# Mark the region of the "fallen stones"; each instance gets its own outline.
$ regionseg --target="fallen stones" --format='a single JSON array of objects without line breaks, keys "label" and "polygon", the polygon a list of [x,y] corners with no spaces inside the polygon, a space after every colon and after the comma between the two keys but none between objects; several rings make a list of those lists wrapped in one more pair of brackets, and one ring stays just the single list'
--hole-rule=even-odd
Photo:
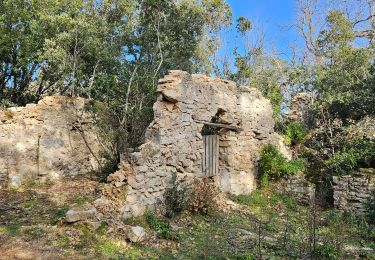
[{"label": "fallen stones", "polygon": [[133,226],[128,229],[127,235],[127,239],[134,243],[137,243],[142,242],[146,240],[148,236],[148,234],[145,230],[145,229],[139,226]]},{"label": "fallen stones", "polygon": [[100,219],[100,215],[97,211],[96,208],[90,205],[86,205],[88,206],[79,207],[68,210],[68,211],[65,216],[65,222],[69,223],[73,223],[83,221],[88,221],[92,222],[99,221]]}]

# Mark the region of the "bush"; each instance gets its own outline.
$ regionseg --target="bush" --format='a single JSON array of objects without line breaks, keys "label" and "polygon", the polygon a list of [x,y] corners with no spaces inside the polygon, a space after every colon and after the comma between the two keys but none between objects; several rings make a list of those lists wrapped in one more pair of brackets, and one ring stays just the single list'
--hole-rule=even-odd
[{"label": "bush", "polygon": [[271,144],[267,144],[261,148],[259,166],[259,177],[261,186],[264,187],[268,186],[269,179],[276,179],[281,177],[287,174],[293,174],[304,169],[304,164],[302,160],[295,160],[289,161],[279,152],[275,146]]},{"label": "bush", "polygon": [[283,128],[285,142],[289,145],[296,145],[302,142],[304,138],[305,138],[307,134],[307,130],[305,126],[302,123],[298,122],[292,122],[288,124]]},{"label": "bush", "polygon": [[365,204],[365,209],[367,221],[370,225],[374,225],[375,227],[375,191],[373,191],[370,197]]},{"label": "bush", "polygon": [[166,189],[165,195],[164,195],[166,210],[166,217],[171,218],[175,216],[177,214],[187,209],[188,205],[189,195],[189,189],[179,181],[177,180],[177,176],[175,172],[172,177],[172,181],[170,187]]},{"label": "bush", "polygon": [[340,175],[346,174],[361,167],[370,167],[374,166],[375,158],[375,143],[371,141],[363,140],[354,140],[349,142],[339,144],[341,145],[340,150],[333,156],[328,160],[326,162],[327,166],[334,170],[335,174]]},{"label": "bush", "polygon": [[112,159],[108,157],[107,156],[107,160],[102,167],[100,173],[99,171],[99,175],[100,181],[105,182],[106,182],[109,175],[117,171],[118,170],[118,166],[119,162],[118,160]]},{"label": "bush", "polygon": [[327,243],[323,244],[318,244],[315,249],[314,254],[317,259],[338,259],[339,255],[339,253],[335,247],[334,245]]},{"label": "bush", "polygon": [[158,236],[163,239],[175,240],[175,241],[179,239],[179,234],[173,230],[169,222],[165,220],[162,220],[156,217],[153,213],[149,212],[146,215],[146,219],[151,229],[158,232]]},{"label": "bush", "polygon": [[189,202],[189,207],[190,211],[194,213],[198,213],[206,215],[213,213],[218,207],[216,199],[217,195],[218,197],[219,192],[217,188],[214,184],[212,179],[206,177],[202,179],[195,179],[193,183],[192,189]]}]

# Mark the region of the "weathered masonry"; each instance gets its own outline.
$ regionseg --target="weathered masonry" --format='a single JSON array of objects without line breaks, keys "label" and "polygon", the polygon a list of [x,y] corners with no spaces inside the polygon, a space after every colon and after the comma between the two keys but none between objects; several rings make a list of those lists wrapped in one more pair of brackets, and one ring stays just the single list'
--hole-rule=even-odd
[{"label": "weathered masonry", "polygon": [[364,211],[364,207],[365,203],[372,195],[375,190],[375,170],[370,168],[368,169],[362,169],[358,172],[353,173],[349,175],[343,176],[337,176],[333,177],[333,187],[334,207],[339,210],[345,212],[360,212]]},{"label": "weathered masonry", "polygon": [[29,104],[25,107],[15,107],[0,111],[0,187],[9,184],[13,186],[18,186],[34,180],[45,180],[54,179],[65,176],[72,176],[91,173],[99,170],[99,154],[100,146],[92,119],[84,108],[88,101],[81,98],[74,99],[61,96],[50,96],[42,99],[36,104]]},{"label": "weathered masonry", "polygon": [[[123,160],[120,164],[120,170],[108,178],[112,182],[106,187],[103,197],[96,202],[97,207],[104,208],[113,203],[113,197],[117,197],[121,201],[120,212],[123,218],[126,218],[143,214],[146,209],[154,209],[163,199],[164,192],[174,173],[182,180],[188,182],[197,177],[212,176],[217,184],[223,191],[235,194],[247,194],[257,188],[257,163],[259,159],[260,146],[265,143],[274,143],[287,157],[290,157],[281,139],[274,131],[274,123],[272,107],[269,101],[256,89],[242,86],[237,86],[234,82],[216,79],[201,75],[193,75],[180,71],[171,71],[167,76],[159,81],[158,91],[158,98],[154,106],[154,120],[147,129],[146,142],[139,147],[139,151],[131,154],[129,159]],[[202,135],[205,125],[212,126],[217,124],[221,126],[215,137],[209,137]],[[216,115],[216,123],[211,122]]]}]

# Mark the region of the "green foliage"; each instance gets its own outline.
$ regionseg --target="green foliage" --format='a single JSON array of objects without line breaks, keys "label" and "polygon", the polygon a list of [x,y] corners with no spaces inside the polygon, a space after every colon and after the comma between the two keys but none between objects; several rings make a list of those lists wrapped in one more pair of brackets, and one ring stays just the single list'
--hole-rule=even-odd
[{"label": "green foliage", "polygon": [[252,29],[252,24],[250,20],[245,17],[240,17],[237,19],[237,23],[236,28],[241,34],[244,34]]},{"label": "green foliage", "polygon": [[332,168],[337,175],[341,175],[346,174],[354,170],[358,170],[361,166],[364,167],[369,167],[373,162],[375,158],[375,143],[371,141],[363,140],[353,140],[349,142],[341,144],[340,150],[336,153],[327,161],[327,165]]},{"label": "green foliage", "polygon": [[122,256],[121,252],[123,252],[125,248],[126,247],[122,246],[116,244],[111,241],[105,241],[99,245],[98,248],[99,253],[100,251],[101,256],[105,258],[106,259],[123,259]]},{"label": "green foliage", "polygon": [[266,206],[267,201],[261,192],[262,191],[257,190],[248,195],[240,195],[236,196],[232,195],[231,198],[234,201],[240,204],[251,206],[253,206],[252,205],[261,207]]},{"label": "green foliage", "polygon": [[179,181],[177,179],[177,175],[174,173],[172,177],[171,185],[167,188],[165,192],[164,197],[166,208],[166,216],[170,218],[174,217],[177,214],[187,209],[190,192],[188,188]]},{"label": "green foliage", "polygon": [[146,213],[146,218],[147,222],[152,229],[158,232],[159,237],[163,239],[175,240],[175,241],[179,240],[179,234],[173,230],[169,222],[165,220],[162,220],[156,217],[156,215],[150,212]]},{"label": "green foliage", "polygon": [[319,47],[326,51],[331,50],[340,46],[347,45],[352,42],[355,38],[355,34],[353,30],[353,26],[351,21],[346,17],[344,13],[338,10],[331,10],[326,18],[328,26],[328,30],[321,31],[318,39],[318,43]]},{"label": "green foliage", "polygon": [[267,144],[261,148],[259,165],[259,177],[262,188],[268,186],[269,179],[276,179],[281,177],[287,174],[293,174],[299,171],[303,170],[304,164],[302,160],[293,160],[289,161],[279,152],[275,146],[271,144]]},{"label": "green foliage", "polygon": [[91,198],[90,198],[86,196],[79,196],[74,199],[74,203],[76,203],[78,205],[83,205],[88,202],[90,202]]},{"label": "green foliage", "polygon": [[2,232],[11,236],[20,236],[21,234],[21,224],[17,222],[12,222],[5,225],[5,226],[0,229],[0,232]]},{"label": "green foliage", "polygon": [[307,130],[305,126],[302,123],[298,122],[290,122],[285,126],[283,130],[284,134],[284,139],[287,144],[293,146],[301,143],[307,134]]},{"label": "green foliage", "polygon": [[[365,208],[366,216],[368,223],[374,226],[375,226],[375,191],[373,191],[371,195],[368,199],[366,203],[365,204]],[[373,239],[374,237],[374,241],[375,239],[375,235],[374,235]]]},{"label": "green foliage", "polygon": [[59,94],[92,98],[103,103],[102,108],[97,118],[97,124],[101,126],[101,138],[110,161],[118,162],[120,154],[140,145],[143,141],[146,128],[153,118],[152,106],[156,98],[156,82],[171,69],[178,69],[194,72],[211,73],[213,53],[220,47],[214,35],[222,28],[232,23],[232,12],[225,0],[188,0],[176,1],[162,0],[158,1],[147,0],[87,1],[82,0],[64,1],[51,0],[13,1],[7,0],[0,2],[0,91],[0,106],[21,105],[39,100],[43,95]]},{"label": "green foliage", "polygon": [[260,90],[262,94],[270,100],[273,107],[274,115],[275,118],[280,119],[281,115],[281,107],[283,100],[283,95],[280,87],[283,83],[282,81],[285,70],[285,63],[282,61],[266,55],[262,47],[260,46],[249,49],[245,55],[239,54],[236,50],[235,55],[235,65],[238,71],[232,75],[232,78],[239,83],[254,87]]},{"label": "green foliage", "polygon": [[321,201],[332,202],[332,192],[331,181],[333,175],[339,175],[348,174],[362,167],[371,167],[375,164],[374,152],[374,141],[370,138],[373,122],[367,125],[362,122],[375,115],[375,109],[373,105],[375,101],[374,68],[374,50],[372,45],[366,41],[362,44],[358,44],[358,39],[365,39],[358,35],[365,32],[358,29],[354,21],[349,18],[343,10],[345,4],[341,3],[329,11],[325,23],[310,44],[309,49],[314,56],[313,64],[299,66],[290,77],[292,84],[301,85],[315,94],[315,100],[312,108],[314,113],[315,128],[308,136],[304,142],[305,147],[303,156],[307,159],[307,172],[310,178],[316,183],[319,196],[325,194]]},{"label": "green foliage", "polygon": [[315,257],[319,258],[320,259],[338,259],[339,257],[339,253],[333,245],[328,243],[323,243],[325,244],[318,244],[315,249],[314,253]]},{"label": "green foliage", "polygon": [[1,98],[0,101],[0,109],[5,109],[3,108],[18,106],[10,100],[6,98]]},{"label": "green foliage", "polygon": [[326,206],[332,206],[332,176],[349,174],[360,170],[360,168],[375,168],[375,144],[371,137],[374,133],[374,119],[370,117],[366,117],[358,121],[354,121],[344,126],[341,120],[330,118],[329,114],[323,113],[326,120],[322,120],[318,127],[314,129],[312,133],[308,135],[305,141],[302,155],[306,160],[306,173],[310,179],[316,184],[317,192],[320,198],[319,201]]},{"label": "green foliage", "polygon": [[61,208],[51,208],[51,213],[52,217],[50,223],[53,225],[58,225],[56,224],[61,223],[61,219],[65,217],[66,213],[68,210],[68,206],[66,205]]},{"label": "green foliage", "polygon": [[375,99],[375,90],[373,82],[373,60],[374,54],[372,48],[364,47],[356,47],[354,43],[355,35],[352,22],[346,18],[344,14],[334,9],[327,17],[328,28],[322,31],[317,41],[321,51],[321,55],[326,58],[326,62],[318,64],[315,69],[312,83],[318,92],[318,98],[315,106],[317,111],[323,110],[327,110],[331,116],[337,117],[344,120],[353,119],[358,120],[366,115],[373,114],[375,110],[372,105]]},{"label": "green foliage", "polygon": [[147,222],[152,229],[157,231],[162,230],[171,229],[170,224],[169,222],[158,219],[154,213],[149,212],[146,214],[146,218]]}]

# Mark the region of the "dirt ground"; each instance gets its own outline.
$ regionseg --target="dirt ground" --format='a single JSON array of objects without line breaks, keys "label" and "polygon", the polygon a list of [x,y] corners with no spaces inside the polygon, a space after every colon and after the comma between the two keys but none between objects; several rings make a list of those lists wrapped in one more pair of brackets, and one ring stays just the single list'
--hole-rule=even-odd
[{"label": "dirt ground", "polygon": [[127,225],[144,227],[153,238],[143,243],[131,243],[126,240],[124,234],[117,233],[103,223],[99,228],[94,229],[82,223],[68,224],[64,222],[64,217],[68,209],[92,202],[98,197],[103,184],[96,178],[75,177],[44,184],[33,183],[16,191],[11,189],[0,190],[0,260],[25,259],[75,259],[228,259],[375,259],[375,227],[369,227],[357,218],[338,213],[333,210],[317,211],[316,221],[316,252],[320,256],[312,258],[309,250],[311,234],[311,208],[297,204],[293,198],[272,190],[258,190],[249,195],[229,197],[241,206],[241,210],[220,211],[212,215],[202,215],[185,212],[170,219],[160,216],[149,219],[148,216],[127,220]]},{"label": "dirt ground", "polygon": [[[79,178],[67,178],[51,183],[41,184],[33,183],[18,190],[13,190],[9,189],[0,191],[0,259],[66,259],[66,250],[60,248],[64,241],[81,235],[81,230],[62,224],[62,219],[69,208],[75,206],[83,204],[87,202],[91,202],[97,198],[101,184],[96,178]],[[81,255],[76,255],[74,259],[80,259]]]}]

